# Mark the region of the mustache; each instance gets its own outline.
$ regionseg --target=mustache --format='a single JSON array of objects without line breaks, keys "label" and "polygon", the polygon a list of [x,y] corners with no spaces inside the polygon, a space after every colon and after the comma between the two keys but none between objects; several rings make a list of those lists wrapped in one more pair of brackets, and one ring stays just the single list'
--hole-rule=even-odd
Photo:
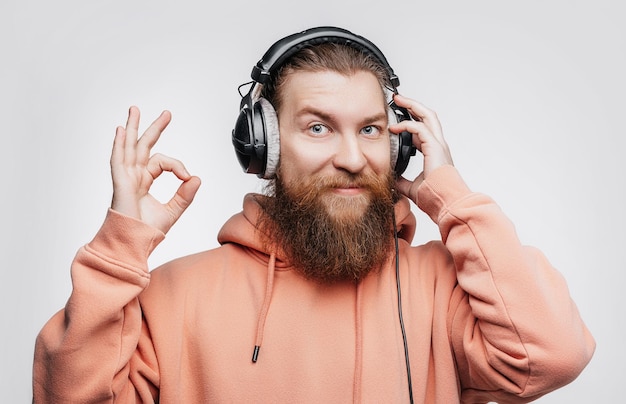
[{"label": "mustache", "polygon": [[361,173],[358,174],[344,173],[339,174],[327,177],[322,177],[318,178],[314,181],[318,189],[325,190],[325,189],[344,188],[354,188],[377,189],[379,188],[382,181],[380,177],[372,173],[367,174]]},{"label": "mustache", "polygon": [[[370,170],[357,174],[341,171],[294,177],[289,183],[284,183],[280,166],[276,178],[268,184],[268,195],[273,197],[258,199],[264,211],[259,220],[258,226],[267,249],[278,247],[283,250],[287,261],[291,262],[305,277],[324,283],[360,280],[373,270],[377,270],[385,264],[393,247],[392,231],[395,177],[391,170],[387,173],[376,173]],[[362,187],[366,191],[359,197],[347,199],[332,197],[332,187]]]}]

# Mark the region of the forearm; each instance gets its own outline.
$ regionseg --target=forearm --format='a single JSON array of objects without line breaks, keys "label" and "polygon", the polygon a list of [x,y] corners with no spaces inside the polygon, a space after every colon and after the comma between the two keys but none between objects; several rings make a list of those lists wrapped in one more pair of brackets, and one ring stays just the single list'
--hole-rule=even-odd
[{"label": "forearm", "polygon": [[110,211],[102,228],[91,242],[79,250],[71,268],[73,290],[65,308],[54,316],[45,326],[37,338],[33,378],[34,398],[36,402],[76,401],[106,402],[123,390],[128,383],[130,362],[140,338],[142,326],[141,311],[137,297],[148,284],[147,257],[163,236],[160,232]]},{"label": "forearm", "polygon": [[511,223],[489,197],[470,192],[456,173],[443,171],[420,189],[423,207],[439,225],[444,243],[454,258],[459,286],[453,302],[454,310],[450,323],[452,341],[464,387],[496,391],[502,389],[522,396],[533,397],[565,384],[577,376],[590,358],[594,344],[571,299],[564,279],[538,250],[522,246]]}]

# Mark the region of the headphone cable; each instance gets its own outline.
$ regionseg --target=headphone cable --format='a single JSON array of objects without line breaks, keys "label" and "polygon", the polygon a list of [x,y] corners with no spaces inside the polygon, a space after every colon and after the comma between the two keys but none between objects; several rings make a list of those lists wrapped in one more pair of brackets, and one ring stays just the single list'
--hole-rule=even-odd
[{"label": "headphone cable", "polygon": [[396,260],[395,258],[396,281],[398,301],[398,315],[402,334],[405,356],[408,384],[408,388],[410,403],[413,404],[412,382],[409,356],[408,345],[402,312],[401,291],[400,282],[399,259],[399,247],[398,234],[395,216],[395,211],[393,217],[395,250]]}]

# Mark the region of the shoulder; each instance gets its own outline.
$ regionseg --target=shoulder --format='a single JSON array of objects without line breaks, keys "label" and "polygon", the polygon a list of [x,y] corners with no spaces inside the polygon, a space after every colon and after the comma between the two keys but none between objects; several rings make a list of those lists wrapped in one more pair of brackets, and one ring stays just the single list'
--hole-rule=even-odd
[{"label": "shoulder", "polygon": [[410,262],[417,262],[435,267],[442,267],[447,268],[453,264],[451,253],[441,240],[433,240],[417,246],[404,245],[404,249],[401,245],[400,252],[401,256],[406,256]]},{"label": "shoulder", "polygon": [[250,255],[246,248],[237,244],[225,244],[218,247],[176,258],[158,266],[150,272],[151,276],[151,282],[159,282],[163,280],[172,281],[183,281],[189,278],[196,278],[200,276],[207,276],[228,264],[233,265],[242,260],[246,259],[246,256]]},{"label": "shoulder", "polygon": [[401,262],[405,262],[407,266],[401,266],[407,272],[406,276],[416,279],[416,284],[430,284],[434,287],[440,287],[444,286],[447,290],[453,288],[457,283],[455,266],[454,261],[450,252],[442,242],[438,240],[434,240],[418,246],[401,245],[400,252]]},{"label": "shoulder", "polygon": [[163,294],[177,294],[182,292],[187,293],[191,290],[204,289],[205,293],[210,288],[219,288],[232,283],[240,283],[246,281],[264,280],[267,266],[267,259],[264,254],[244,246],[233,243],[226,243],[216,248],[176,258],[156,268],[150,272],[150,284],[148,288],[150,293]]}]

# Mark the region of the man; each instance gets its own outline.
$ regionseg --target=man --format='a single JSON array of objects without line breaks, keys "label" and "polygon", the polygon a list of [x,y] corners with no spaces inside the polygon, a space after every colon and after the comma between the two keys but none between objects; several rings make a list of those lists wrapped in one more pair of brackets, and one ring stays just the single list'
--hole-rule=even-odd
[{"label": "man", "polygon": [[[72,265],[73,292],[66,306],[45,325],[37,340],[34,368],[34,402],[151,402],[172,403],[229,402],[419,402],[430,403],[527,402],[572,381],[590,360],[595,344],[569,295],[565,282],[538,250],[520,245],[512,225],[490,198],[470,191],[455,169],[436,114],[414,100],[397,94],[397,78],[373,43],[341,29],[322,27],[289,36],[274,44],[253,70],[254,84],[244,98],[232,140],[244,170],[268,179],[267,195],[246,195],[242,212],[228,220],[218,235],[221,247],[180,258],[149,272],[146,259],[191,202],[201,182],[177,160],[149,153],[171,118],[166,111],[139,137],[139,110],[131,106],[126,126],[117,128],[111,160],[114,195],[106,220],[94,239],[79,251]],[[415,223],[408,201],[413,201],[438,224],[443,240],[411,247]],[[183,182],[172,199],[163,205],[149,195],[150,185],[164,171],[171,171]],[[401,177],[414,145],[424,156],[423,172],[413,181]]]}]

